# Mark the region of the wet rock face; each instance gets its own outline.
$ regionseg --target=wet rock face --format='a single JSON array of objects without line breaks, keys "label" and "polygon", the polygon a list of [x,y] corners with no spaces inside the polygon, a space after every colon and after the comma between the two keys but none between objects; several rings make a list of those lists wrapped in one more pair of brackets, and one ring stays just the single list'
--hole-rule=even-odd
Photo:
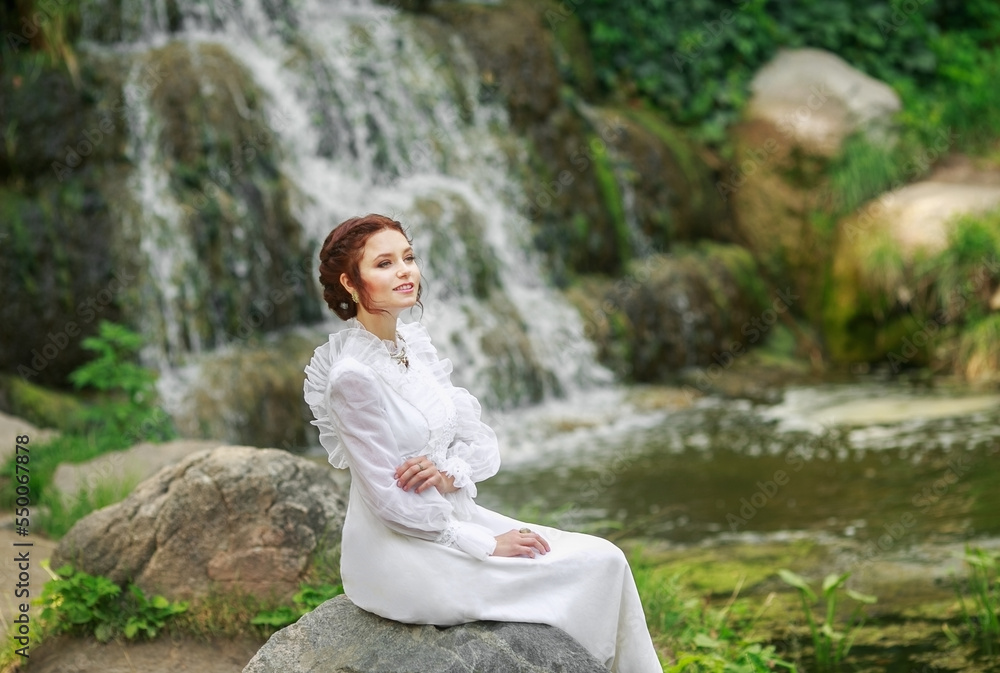
[{"label": "wet rock face", "polygon": [[302,398],[303,370],[317,344],[307,339],[286,336],[275,342],[252,347],[232,348],[206,355],[202,360],[196,379],[184,388],[185,393],[170,400],[168,409],[175,426],[183,436],[212,438],[239,445],[288,448],[307,446],[315,437],[310,434],[312,415]]},{"label": "wet rock face", "polygon": [[174,599],[202,596],[213,588],[290,598],[306,574],[311,554],[339,535],[347,505],[330,469],[279,450],[225,446],[196,453],[141,483],[126,500],[93,513],[78,522],[61,541],[52,560],[53,568],[68,562],[81,571],[107,576],[117,583],[133,581],[147,592],[157,592]]},{"label": "wet rock face", "polygon": [[567,15],[555,4],[517,1],[485,6],[457,3],[432,4],[430,15],[448,26],[437,38],[448,53],[453,49],[443,43],[458,33],[470,51],[480,72],[480,99],[495,99],[505,104],[513,126],[524,136],[526,151],[511,150],[511,169],[519,173],[527,201],[521,214],[532,223],[536,247],[548,256],[550,276],[559,285],[579,273],[622,274],[630,260],[652,249],[667,250],[672,242],[711,234],[728,241],[729,218],[722,198],[714,190],[709,167],[683,136],[652,112],[618,108],[594,109],[577,97],[593,88],[572,65],[592,62],[581,25],[573,14]]},{"label": "wet rock face", "polygon": [[657,255],[635,262],[626,278],[589,289],[588,301],[576,301],[585,318],[589,335],[596,340],[601,361],[627,379],[643,382],[672,381],[683,368],[717,365],[725,367],[751,347],[764,339],[769,329],[798,299],[794,293],[781,295],[785,288],[766,288],[757,277],[756,264],[745,249],[727,245],[704,245],[697,248],[669,255]]},{"label": "wet rock face", "polygon": [[595,658],[563,631],[549,625],[499,622],[477,622],[445,628],[426,625],[409,625],[387,620],[357,608],[344,596],[339,596],[323,604],[294,624],[276,633],[243,669],[244,673],[331,673],[342,671],[390,673],[396,671],[462,671],[466,670],[503,671],[507,673],[540,673],[553,670],[565,673],[605,673],[606,669]]},{"label": "wet rock face", "polygon": [[19,295],[17,300],[5,301],[0,308],[0,369],[18,374],[31,383],[62,384],[66,375],[88,358],[79,341],[95,333],[99,319],[119,320],[124,289],[134,274],[125,264],[115,264],[108,245],[114,226],[108,207],[115,194],[107,186],[121,180],[125,129],[122,120],[104,110],[120,91],[122,63],[114,57],[81,62],[78,85],[65,67],[47,67],[24,48],[10,58],[0,81],[0,117],[16,120],[10,140],[0,145],[0,286]]}]

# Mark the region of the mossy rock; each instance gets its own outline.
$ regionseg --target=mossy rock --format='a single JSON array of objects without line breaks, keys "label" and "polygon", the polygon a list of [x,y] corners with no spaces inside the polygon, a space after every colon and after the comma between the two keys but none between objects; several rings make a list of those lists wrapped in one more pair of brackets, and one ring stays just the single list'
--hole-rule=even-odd
[{"label": "mossy rock", "polygon": [[506,105],[515,127],[521,129],[544,120],[560,105],[559,92],[562,84],[554,51],[554,39],[544,22],[541,5],[525,0],[513,0],[493,5],[479,5],[457,2],[435,4],[432,8],[433,16],[449,25],[460,34],[479,65],[484,91],[497,92]]},{"label": "mossy rock", "polygon": [[79,417],[84,405],[76,396],[33,384],[16,376],[0,375],[0,411],[22,418],[35,425],[45,428],[54,428],[64,432],[76,429],[75,419]]},{"label": "mossy rock", "polygon": [[66,386],[66,375],[91,357],[79,346],[82,339],[94,334],[99,319],[122,322],[122,295],[135,278],[128,265],[115,263],[108,246],[114,227],[109,214],[107,199],[102,190],[105,181],[121,174],[92,164],[82,167],[77,178],[61,183],[54,179],[41,179],[25,190],[0,188],[0,217],[8,227],[9,237],[0,249],[0,283],[17,293],[0,307],[0,370],[11,372],[32,382],[53,386]]},{"label": "mossy rock", "polygon": [[[766,329],[754,323],[755,318],[771,325],[795,302],[795,297],[770,296],[758,276],[756,263],[748,251],[738,246],[704,243],[666,255],[654,255],[631,263],[629,275],[619,279],[587,280],[583,289],[569,293],[571,300],[582,309],[586,332],[596,341],[600,361],[627,379],[640,382],[674,382],[682,369],[716,364],[725,352],[736,352],[738,356],[760,339]],[[782,308],[776,312],[770,304]]]},{"label": "mossy rock", "polygon": [[974,381],[995,379],[1000,364],[994,354],[996,310],[993,298],[1000,286],[1000,210],[983,212],[984,204],[1000,202],[1000,187],[928,181],[909,185],[868,203],[839,223],[829,280],[825,288],[822,321],[826,349],[832,360],[838,364],[882,363],[897,373],[908,367],[927,366],[940,371],[951,370]]},{"label": "mossy rock", "polygon": [[734,149],[732,163],[719,174],[716,184],[716,192],[728,202],[733,215],[734,238],[752,251],[762,270],[775,283],[790,283],[805,300],[796,309],[797,313],[815,318],[819,315],[821,291],[830,259],[832,234],[822,223],[821,215],[828,206],[829,178],[825,175],[831,159],[805,153],[777,126],[769,122],[754,120],[735,125],[730,131]]},{"label": "mossy rock", "polygon": [[317,344],[302,336],[285,335],[269,343],[248,344],[212,354],[201,364],[199,378],[186,391],[179,408],[171,410],[175,425],[182,436],[215,439],[229,443],[259,447],[300,448],[310,444],[311,413],[302,398],[305,366]]}]

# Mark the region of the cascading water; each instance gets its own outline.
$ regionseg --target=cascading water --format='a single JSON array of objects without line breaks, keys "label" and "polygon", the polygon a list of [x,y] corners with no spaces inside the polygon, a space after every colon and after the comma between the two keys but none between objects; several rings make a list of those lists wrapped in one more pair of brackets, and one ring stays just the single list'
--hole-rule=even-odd
[{"label": "cascading water", "polygon": [[[596,363],[578,315],[545,281],[529,243],[528,223],[520,215],[525,197],[510,168],[525,155],[499,104],[480,101],[480,74],[456,38],[435,42],[414,18],[365,1],[288,3],[262,0],[154,3],[94,1],[84,10],[84,36],[94,43],[126,43],[136,49],[176,42],[219,45],[244,65],[266,98],[264,119],[277,140],[281,175],[294,187],[291,209],[313,254],[333,225],[350,216],[374,211],[392,215],[411,228],[426,282],[423,318],[441,349],[458,361],[456,380],[481,396],[487,405],[522,403],[610,378]],[[176,368],[213,344],[200,343],[186,323],[192,317],[184,299],[195,289],[178,285],[179,269],[198,263],[190,246],[175,231],[180,212],[150,138],[158,120],[145,109],[132,115],[133,194],[142,211],[141,234],[156,315],[148,317],[145,328],[157,336],[156,357]],[[113,15],[119,20],[111,35],[105,17]],[[340,321],[332,317],[321,329],[336,330]],[[252,257],[242,262],[251,266],[268,261]]]}]

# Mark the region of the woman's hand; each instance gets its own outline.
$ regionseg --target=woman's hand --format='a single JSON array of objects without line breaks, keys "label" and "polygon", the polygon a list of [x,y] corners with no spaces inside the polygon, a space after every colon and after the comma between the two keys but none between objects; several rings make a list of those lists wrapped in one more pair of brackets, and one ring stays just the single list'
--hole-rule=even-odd
[{"label": "woman's hand", "polygon": [[397,481],[397,485],[405,491],[413,489],[415,493],[420,493],[433,486],[442,494],[452,493],[458,490],[454,485],[454,477],[439,471],[434,463],[425,456],[418,456],[407,460],[397,468],[394,476]]},{"label": "woman's hand", "polygon": [[526,529],[513,530],[495,537],[497,541],[496,547],[492,555],[500,557],[525,557],[534,558],[538,554],[544,554],[550,551],[550,546],[539,534]]}]

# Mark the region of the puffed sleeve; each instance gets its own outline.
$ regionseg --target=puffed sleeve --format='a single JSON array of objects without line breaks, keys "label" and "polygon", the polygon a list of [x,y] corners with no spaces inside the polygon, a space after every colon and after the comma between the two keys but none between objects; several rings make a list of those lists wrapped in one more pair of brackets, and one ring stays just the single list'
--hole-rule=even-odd
[{"label": "puffed sleeve", "polygon": [[500,466],[500,458],[497,438],[493,430],[481,420],[481,407],[478,401],[467,389],[453,385],[451,380],[452,364],[449,358],[439,358],[425,328],[417,322],[407,325],[409,334],[407,341],[415,353],[433,374],[435,379],[450,396],[456,409],[457,425],[455,438],[448,448],[445,458],[437,463],[438,469],[454,477],[454,485],[467,490],[472,498],[477,495],[476,482],[482,481],[496,474]]},{"label": "puffed sleeve", "polygon": [[487,528],[468,522],[457,520],[453,515],[453,507],[436,488],[430,488],[421,493],[403,490],[396,485],[395,470],[401,459],[387,416],[382,407],[378,383],[371,369],[353,359],[345,359],[335,365],[329,379],[328,396],[331,420],[346,450],[353,486],[368,506],[388,527],[397,532],[455,547],[478,559],[484,559],[494,552],[496,540]]}]

